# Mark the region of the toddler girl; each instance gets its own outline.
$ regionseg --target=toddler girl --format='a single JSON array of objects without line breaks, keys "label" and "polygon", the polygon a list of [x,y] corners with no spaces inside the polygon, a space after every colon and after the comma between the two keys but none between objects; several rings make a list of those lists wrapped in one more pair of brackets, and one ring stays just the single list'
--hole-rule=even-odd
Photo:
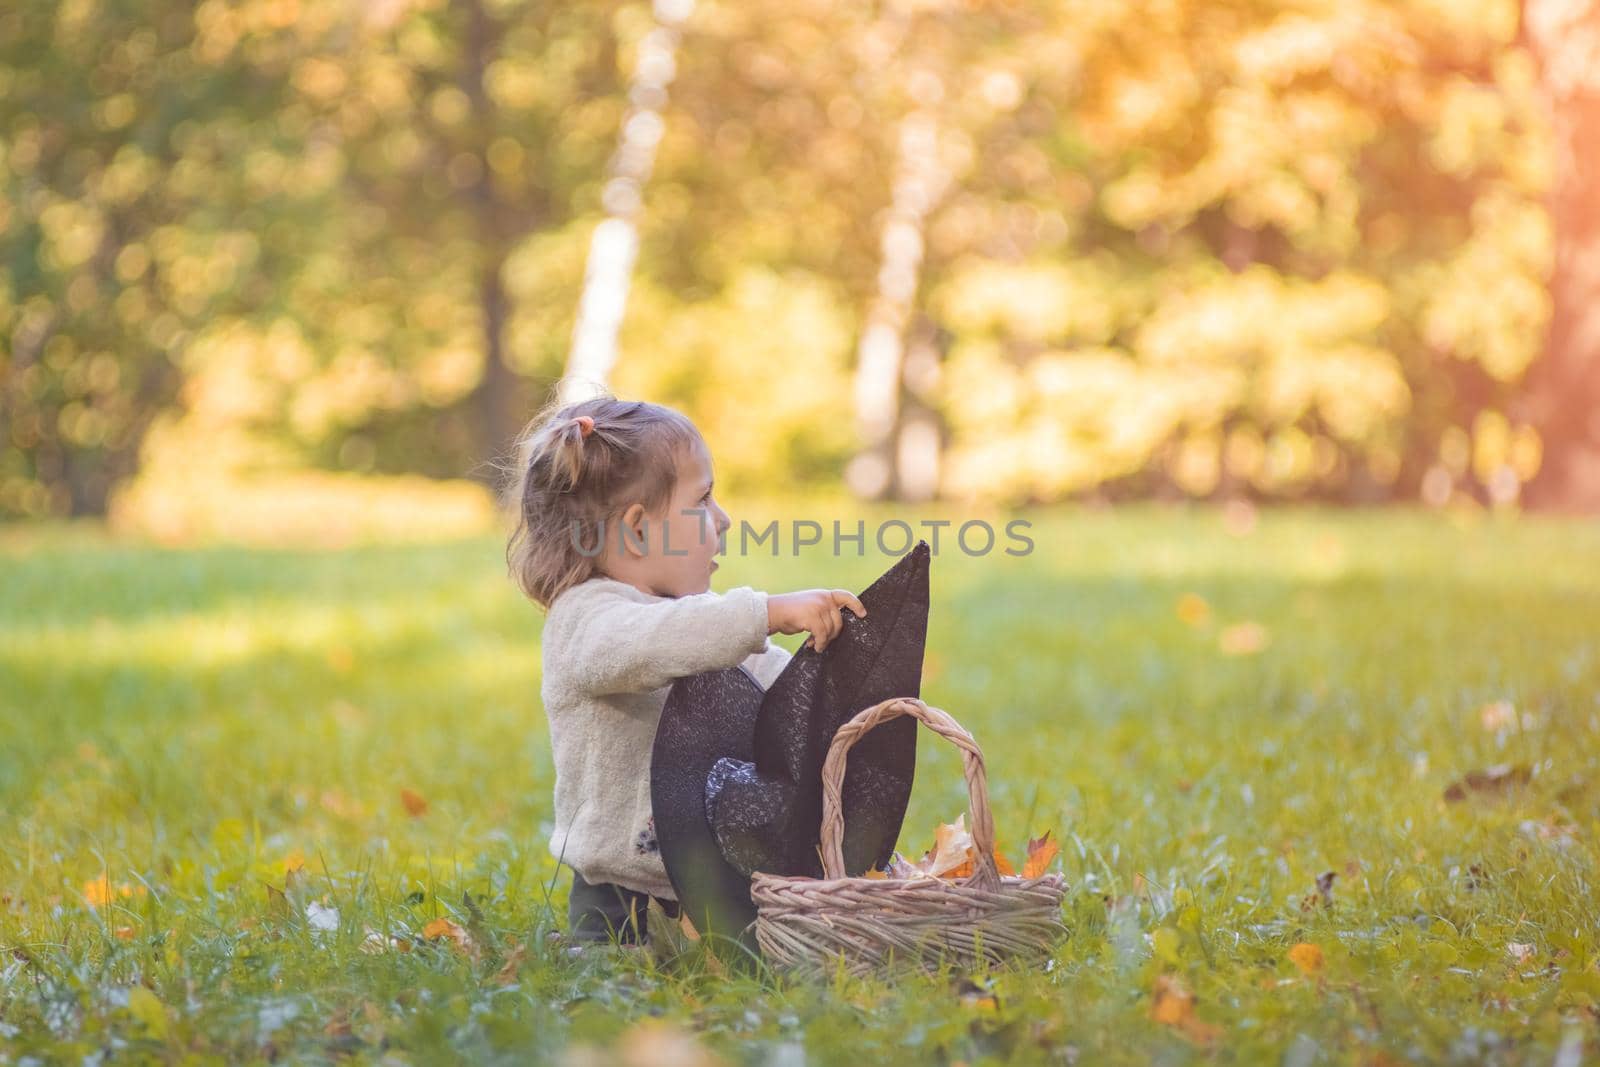
[{"label": "toddler girl", "polygon": [[729,517],[714,499],[710,451],[690,420],[668,407],[603,397],[551,408],[532,422],[519,440],[516,478],[517,522],[507,548],[507,564],[523,592],[547,611],[542,637],[542,698],[550,734],[555,772],[553,854],[574,870],[568,913],[572,937],[644,942],[644,911],[651,896],[675,917],[676,899],[658,850],[651,813],[650,760],[655,729],[671,683],[676,678],[742,664],[765,689],[791,657],[768,636],[805,632],[819,652],[841,631],[843,606],[864,617],[866,608],[847,590],[815,589],[772,595],[746,585],[716,594],[708,588]]}]

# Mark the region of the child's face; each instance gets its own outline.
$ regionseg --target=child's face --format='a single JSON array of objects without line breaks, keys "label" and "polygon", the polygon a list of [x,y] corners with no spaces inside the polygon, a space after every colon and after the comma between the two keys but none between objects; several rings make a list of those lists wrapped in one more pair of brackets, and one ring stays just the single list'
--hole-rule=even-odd
[{"label": "child's face", "polygon": [[679,459],[678,480],[664,515],[650,517],[646,530],[647,552],[631,561],[641,582],[657,595],[674,597],[704,592],[709,589],[711,575],[718,565],[715,559],[721,536],[732,522],[712,495],[712,475],[710,459],[704,448],[698,446]]}]

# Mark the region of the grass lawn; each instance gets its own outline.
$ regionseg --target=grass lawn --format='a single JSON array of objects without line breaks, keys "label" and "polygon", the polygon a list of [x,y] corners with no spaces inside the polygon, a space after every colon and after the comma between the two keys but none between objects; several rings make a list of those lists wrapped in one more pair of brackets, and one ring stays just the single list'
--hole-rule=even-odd
[{"label": "grass lawn", "polygon": [[[730,973],[696,948],[673,962],[635,953],[567,954],[560,942],[567,884],[546,850],[553,780],[539,698],[541,616],[507,581],[499,539],[317,551],[218,548],[178,551],[112,542],[81,526],[0,531],[0,1062],[330,1060],[797,1064],[931,1062],[1538,1062],[1600,1052],[1597,836],[1600,832],[1600,524],[1395,513],[1265,512],[1248,529],[1211,509],[1036,512],[1031,556],[967,558],[944,536],[934,569],[925,699],[958,717],[985,747],[1001,848],[1014,860],[1046,828],[1061,840],[1070,933],[1044,972],[994,971],[980,995],[962,995],[959,976],[815,985]],[[715,587],[863,586],[890,560],[811,554],[726,560]],[[956,753],[925,736],[901,849],[919,854],[967,804]]]}]

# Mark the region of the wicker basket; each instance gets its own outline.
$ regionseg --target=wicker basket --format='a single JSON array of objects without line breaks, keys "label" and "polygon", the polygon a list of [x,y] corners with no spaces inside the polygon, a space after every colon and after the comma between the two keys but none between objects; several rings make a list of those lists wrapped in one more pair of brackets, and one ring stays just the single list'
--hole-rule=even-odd
[{"label": "wicker basket", "polygon": [[[892,698],[860,712],[836,731],[822,770],[823,810],[820,837],[823,879],[755,873],[750,894],[757,907],[756,940],[766,959],[783,970],[830,974],[842,958],[846,970],[859,976],[896,963],[910,963],[931,971],[947,961],[970,967],[981,957],[993,962],[1013,958],[1036,961],[1048,955],[1065,930],[1060,913],[1065,884],[1060,874],[1031,878],[999,876],[994,857],[994,824],[988,801],[984,760],[973,737],[945,712],[914,698]],[[970,801],[976,860],[973,874],[964,880],[843,877],[841,790],[847,752],[866,731],[902,715],[914,717],[962,750]]]}]

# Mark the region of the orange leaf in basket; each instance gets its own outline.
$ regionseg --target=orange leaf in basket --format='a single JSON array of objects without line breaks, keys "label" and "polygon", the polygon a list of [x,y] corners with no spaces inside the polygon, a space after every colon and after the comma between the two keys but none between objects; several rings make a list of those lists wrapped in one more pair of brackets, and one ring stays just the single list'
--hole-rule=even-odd
[{"label": "orange leaf in basket", "polygon": [[924,873],[936,877],[946,876],[963,877],[949,872],[970,862],[969,853],[972,847],[972,838],[965,825],[965,812],[954,823],[940,824],[935,831],[935,846],[931,854],[922,865]]},{"label": "orange leaf in basket", "polygon": [[911,863],[897,850],[893,855],[884,873],[890,879],[905,879],[916,877],[919,873],[919,868]]},{"label": "orange leaf in basket", "polygon": [[[921,876],[957,879],[970,878],[975,872],[978,855],[976,845],[965,823],[966,813],[962,813],[954,822],[936,827],[934,848],[925,853],[920,861],[913,865],[906,864],[897,872],[891,863],[890,876],[900,878]],[[1043,838],[1029,842],[1029,862],[1037,866],[1040,874],[1058,850],[1047,833]],[[1016,877],[1018,872],[998,849],[994,854],[996,870],[1001,876]],[[1039,875],[1024,873],[1025,878]]]},{"label": "orange leaf in basket", "polygon": [[[941,877],[949,879],[969,878],[975,873],[977,852],[975,844],[967,849],[967,859],[958,866],[943,873]],[[1016,872],[1002,854],[996,851],[994,858],[997,871],[1001,876],[1014,876]]]},{"label": "orange leaf in basket", "polygon": [[1030,839],[1022,877],[1031,879],[1042,876],[1059,852],[1058,844],[1050,839],[1050,834],[1048,830],[1042,838]]}]

